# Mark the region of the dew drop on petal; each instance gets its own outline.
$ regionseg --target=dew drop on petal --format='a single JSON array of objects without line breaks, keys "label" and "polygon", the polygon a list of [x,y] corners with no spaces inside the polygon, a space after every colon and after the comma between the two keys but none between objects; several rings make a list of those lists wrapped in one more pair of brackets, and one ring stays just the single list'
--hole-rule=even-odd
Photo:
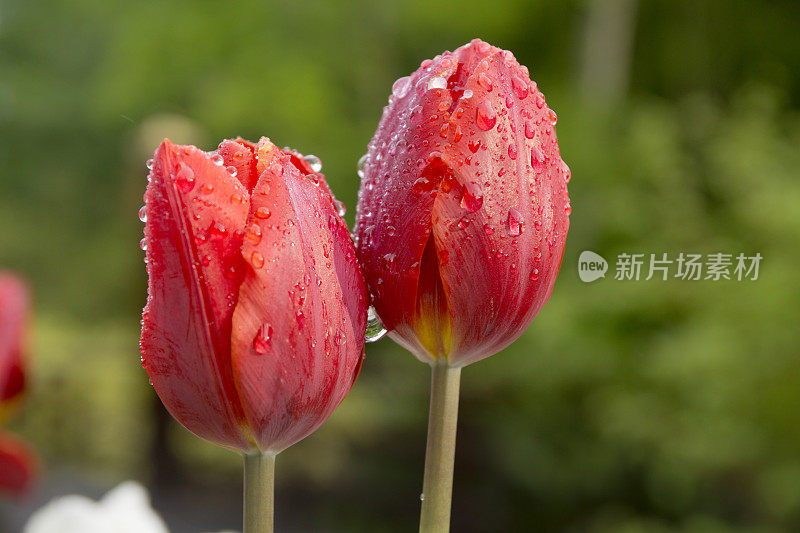
[{"label": "dew drop on petal", "polygon": [[369,343],[378,341],[388,332],[384,327],[382,322],[375,311],[374,307],[370,306],[367,312],[367,322],[365,334],[365,341]]},{"label": "dew drop on petal", "polygon": [[262,219],[266,219],[270,217],[271,216],[271,212],[270,211],[267,207],[261,206],[261,207],[257,208],[254,213],[255,217]]},{"label": "dew drop on petal", "polygon": [[346,207],[344,203],[338,200],[334,200],[334,204],[336,208],[338,215],[342,217],[346,214]]},{"label": "dew drop on petal", "polygon": [[360,179],[364,177],[364,168],[368,158],[368,154],[363,154],[359,159],[357,163],[357,173]]},{"label": "dew drop on petal", "polygon": [[493,87],[492,80],[482,71],[478,76],[478,82],[481,87],[488,91],[492,91]]},{"label": "dew drop on petal", "polygon": [[228,166],[227,165],[226,170],[230,176],[231,175],[232,177],[236,177],[238,173],[236,168],[233,166]]},{"label": "dew drop on petal", "polygon": [[216,165],[218,166],[222,166],[224,161],[221,155],[215,153],[210,156],[211,161]]},{"label": "dew drop on petal", "polygon": [[262,355],[266,353],[271,343],[271,339],[273,332],[271,325],[264,323],[259,328],[253,341],[253,349],[257,354]]},{"label": "dew drop on petal", "polygon": [[445,89],[447,86],[447,81],[444,77],[438,76],[432,76],[428,81],[427,86],[427,90],[438,89]]},{"label": "dew drop on petal", "polygon": [[250,244],[257,245],[261,241],[262,235],[262,231],[260,226],[255,223],[251,223],[245,231],[245,238]]},{"label": "dew drop on petal", "polygon": [[494,233],[494,228],[488,223],[484,225],[484,231],[486,235],[493,235]]},{"label": "dew drop on petal", "polygon": [[508,146],[508,155],[510,159],[515,160],[516,160],[518,153],[517,149],[516,144],[512,142]]},{"label": "dew drop on petal", "polygon": [[526,98],[528,94],[528,85],[526,81],[518,75],[514,75],[512,78],[512,87],[517,97],[521,100]]},{"label": "dew drop on petal", "polygon": [[213,184],[209,183],[203,183],[200,188],[201,193],[206,195],[210,194],[214,191],[214,187]]},{"label": "dew drop on petal", "polygon": [[506,224],[506,231],[509,236],[518,236],[522,233],[523,229],[523,217],[521,213],[513,207],[509,209]]},{"label": "dew drop on petal", "polygon": [[147,243],[145,238],[142,238],[139,243],[139,247],[143,250],[146,251],[147,249]]},{"label": "dew drop on petal", "polygon": [[213,239],[219,240],[225,237],[227,233],[227,229],[219,222],[214,222],[209,229],[209,236]]},{"label": "dew drop on petal", "polygon": [[491,104],[488,100],[484,100],[477,106],[476,115],[476,122],[479,128],[484,131],[489,131],[495,126],[496,120],[496,113]]},{"label": "dew drop on petal", "polygon": [[407,93],[410,87],[410,81],[411,81],[409,76],[405,76],[398,79],[393,83],[392,90],[392,94],[397,98],[403,98]]},{"label": "dew drop on petal", "polygon": [[464,185],[463,193],[460,204],[461,208],[471,212],[479,211],[483,204],[483,193],[480,187],[475,182],[470,182]]},{"label": "dew drop on petal", "polygon": [[143,206],[139,209],[138,214],[139,220],[142,222],[146,222],[147,220],[146,206]]},{"label": "dew drop on petal", "polygon": [[261,269],[263,266],[265,261],[263,255],[257,250],[252,252],[251,257],[251,263],[255,269]]},{"label": "dew drop on petal", "polygon": [[472,97],[473,95],[473,91],[469,89],[466,89],[463,93],[461,97],[463,99],[468,99]]},{"label": "dew drop on petal", "polygon": [[303,157],[305,161],[309,164],[313,172],[317,173],[322,170],[322,163],[320,159],[316,156],[312,154],[310,154]]},{"label": "dew drop on petal", "polygon": [[174,182],[179,191],[185,194],[191,192],[194,187],[195,182],[194,171],[187,165],[183,162],[180,162],[177,169],[177,173]]},{"label": "dew drop on petal", "polygon": [[525,121],[524,131],[525,137],[529,139],[533,139],[535,137],[536,133],[535,127],[533,123],[534,122],[528,121],[526,123]]},{"label": "dew drop on petal", "polygon": [[457,228],[462,229],[466,228],[469,224],[469,220],[466,215],[460,219],[459,220],[456,225]]},{"label": "dew drop on petal", "polygon": [[155,161],[151,158],[146,161],[146,167],[148,170],[152,170],[154,162]]}]

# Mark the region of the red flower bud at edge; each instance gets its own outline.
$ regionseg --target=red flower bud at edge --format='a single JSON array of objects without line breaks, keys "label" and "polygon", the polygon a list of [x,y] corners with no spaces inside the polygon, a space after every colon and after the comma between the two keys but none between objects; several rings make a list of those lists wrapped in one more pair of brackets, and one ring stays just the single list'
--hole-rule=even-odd
[{"label": "red flower bud at edge", "polygon": [[[26,384],[25,372],[27,347],[26,336],[30,302],[29,292],[24,282],[12,274],[0,272],[0,423],[4,422],[15,409],[24,395]],[[29,491],[39,466],[38,459],[29,445],[16,436],[0,431],[0,493],[15,496],[22,496]]]},{"label": "red flower bud at edge", "polygon": [[476,39],[465,46],[423,62],[419,70],[396,81],[365,160],[356,221],[357,249],[376,309],[391,337],[423,361],[432,363],[443,357],[449,366],[460,367],[497,353],[519,337],[551,295],[563,254],[571,210],[567,190],[570,172],[561,158],[555,130],[556,117],[524,67],[510,53]]},{"label": "red flower bud at edge", "polygon": [[202,438],[233,450],[274,454],[306,437],[327,419],[349,391],[361,366],[366,318],[366,289],[349,233],[325,180],[298,153],[280,150],[264,137],[257,145],[242,140],[224,141],[215,152],[207,153],[191,146],[177,146],[165,140],[155,153],[145,199],[146,224],[143,245],[147,250],[148,300],[143,317],[141,342],[142,362],[160,399],[183,426]]}]

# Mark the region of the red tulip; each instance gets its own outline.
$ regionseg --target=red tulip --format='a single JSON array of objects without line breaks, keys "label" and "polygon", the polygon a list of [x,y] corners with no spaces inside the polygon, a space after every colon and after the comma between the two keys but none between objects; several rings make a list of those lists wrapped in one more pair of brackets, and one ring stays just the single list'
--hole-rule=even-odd
[{"label": "red tulip", "polygon": [[[2,421],[15,404],[20,400],[25,388],[25,336],[29,305],[29,296],[25,284],[13,275],[0,273],[0,421]],[[30,487],[36,468],[37,461],[33,452],[25,442],[7,433],[0,433],[0,491],[14,495],[24,494]]]},{"label": "red tulip", "polygon": [[419,70],[396,81],[365,160],[356,224],[357,249],[376,309],[393,339],[429,363],[443,356],[450,366],[462,366],[496,353],[520,336],[549,298],[558,272],[567,234],[570,209],[567,186],[571,172],[561,159],[554,126],[557,119],[524,66],[518,64],[513,54],[476,39],[465,46],[423,62]]},{"label": "red tulip", "polygon": [[142,362],[158,395],[175,418],[196,435],[225,447],[243,451],[279,452],[310,434],[327,419],[349,391],[360,368],[366,322],[366,290],[350,237],[325,181],[299,154],[280,150],[264,137],[257,145],[242,140],[224,141],[216,152],[207,153],[192,146],[175,146],[166,139],[154,154],[145,200],[146,224],[143,245],[147,251],[149,294],[143,318],[141,342]]}]

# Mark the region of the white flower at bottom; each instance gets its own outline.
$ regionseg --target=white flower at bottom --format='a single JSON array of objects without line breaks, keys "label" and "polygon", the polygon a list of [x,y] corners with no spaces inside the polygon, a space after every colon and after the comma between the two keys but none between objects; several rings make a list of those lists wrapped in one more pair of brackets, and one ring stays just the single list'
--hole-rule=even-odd
[{"label": "white flower at bottom", "polygon": [[28,521],[24,529],[25,533],[169,533],[165,523],[151,506],[147,492],[139,483],[128,481],[119,485],[104,495],[101,500],[95,501],[81,495],[72,495],[56,498],[35,512]]}]

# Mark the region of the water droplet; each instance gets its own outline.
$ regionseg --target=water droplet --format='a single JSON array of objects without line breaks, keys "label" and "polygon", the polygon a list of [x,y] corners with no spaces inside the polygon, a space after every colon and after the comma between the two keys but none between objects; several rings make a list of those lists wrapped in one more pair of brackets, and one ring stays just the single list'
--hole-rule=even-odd
[{"label": "water droplet", "polygon": [[531,163],[533,167],[537,167],[540,163],[544,162],[544,157],[542,153],[537,146],[533,146],[531,149]]},{"label": "water droplet", "polygon": [[230,166],[226,167],[226,169],[227,173],[233,177],[236,177],[238,173],[236,168],[234,166]]},{"label": "water droplet", "polygon": [[525,137],[529,139],[533,139],[535,136],[536,132],[535,127],[532,121],[527,121],[525,122],[524,131]]},{"label": "water droplet", "polygon": [[142,222],[146,222],[147,220],[146,206],[143,206],[139,209],[138,214],[139,220]]},{"label": "water droplet", "polygon": [[235,193],[231,195],[230,199],[231,203],[238,205],[240,205],[243,201],[243,196],[237,193]]},{"label": "water droplet", "polygon": [[305,161],[309,164],[313,172],[317,173],[322,170],[322,163],[320,159],[316,156],[312,154],[308,154],[303,157]]},{"label": "water droplet", "polygon": [[512,143],[509,144],[508,149],[508,155],[510,159],[515,160],[516,160],[518,153],[517,149],[516,144],[512,142]]},{"label": "water droplet", "polygon": [[486,235],[492,235],[494,234],[494,230],[492,226],[488,223],[484,225],[484,231]]},{"label": "water droplet", "polygon": [[261,269],[263,266],[265,261],[263,255],[257,250],[252,252],[251,257],[251,263],[255,269]]},{"label": "water droplet", "polygon": [[420,496],[420,501],[424,501],[425,499],[424,493],[421,493]]},{"label": "water droplet", "polygon": [[398,79],[393,83],[392,90],[392,94],[397,98],[403,98],[407,93],[410,87],[410,81],[411,81],[409,76],[405,76]]},{"label": "water droplet", "polygon": [[201,193],[206,195],[210,194],[214,191],[214,187],[213,184],[209,183],[203,183],[200,188]]},{"label": "water droplet", "polygon": [[567,201],[565,205],[565,213],[568,215],[570,215],[572,211],[571,206],[570,200],[568,198]]},{"label": "water droplet", "polygon": [[530,280],[533,281],[534,281],[538,280],[539,276],[539,272],[538,268],[534,268],[531,272],[530,276]]},{"label": "water droplet", "polygon": [[260,226],[255,223],[251,223],[247,228],[245,232],[245,238],[250,244],[257,245],[261,241],[262,235],[262,231]]},{"label": "water droplet", "polygon": [[464,99],[468,99],[472,97],[473,95],[473,91],[469,89],[466,89],[463,93],[461,98]]},{"label": "water droplet", "polygon": [[548,109],[548,114],[550,122],[554,125],[557,123],[557,116],[553,109]]},{"label": "water droplet", "polygon": [[482,71],[478,76],[478,82],[481,87],[488,91],[492,91],[493,87],[492,80]]},{"label": "water droplet", "polygon": [[183,162],[178,163],[177,173],[174,182],[179,191],[185,194],[191,192],[194,187],[195,179],[193,170]]},{"label": "water droplet", "polygon": [[337,332],[334,336],[333,342],[334,341],[335,346],[342,346],[345,342],[346,340],[343,335],[339,332]]},{"label": "water droplet", "polygon": [[266,219],[270,217],[271,216],[271,212],[270,211],[267,207],[261,206],[261,207],[257,208],[254,213],[255,217],[262,219]]},{"label": "water droplet", "polygon": [[476,153],[477,151],[481,146],[481,141],[478,139],[472,139],[468,144],[468,148],[469,148],[471,152]]},{"label": "water droplet", "polygon": [[465,216],[460,219],[459,220],[456,225],[457,228],[462,229],[466,228],[469,224],[469,220],[467,216]]},{"label": "water droplet", "polygon": [[528,94],[528,85],[526,81],[519,76],[515,75],[512,78],[512,87],[517,97],[521,100],[526,98]]},{"label": "water droplet", "polygon": [[365,334],[365,341],[370,343],[380,340],[387,332],[383,325],[374,308],[370,306],[367,312],[367,322]]},{"label": "water droplet", "polygon": [[342,217],[346,214],[346,207],[344,203],[338,200],[334,200],[334,204],[336,208],[338,215]]},{"label": "water droplet", "polygon": [[253,341],[253,349],[257,354],[262,355],[266,353],[271,343],[271,339],[273,332],[271,325],[264,323],[258,330]]},{"label": "water droplet", "polygon": [[464,185],[463,193],[460,204],[461,208],[470,212],[474,212],[480,209],[483,203],[483,194],[481,189],[475,182],[470,182]]},{"label": "water droplet", "polygon": [[357,173],[360,179],[364,177],[364,168],[368,158],[368,154],[363,154],[359,159],[357,163]]},{"label": "water droplet", "polygon": [[152,170],[154,162],[155,161],[151,158],[146,161],[146,167],[148,170]]},{"label": "water droplet", "polygon": [[227,232],[226,228],[219,222],[214,222],[209,229],[209,235],[212,239],[216,239],[218,240],[223,238],[226,236]]},{"label": "water droplet", "polygon": [[144,251],[148,250],[147,249],[147,245],[146,238],[142,238],[139,243],[139,247]]},{"label": "water droplet", "polygon": [[444,77],[438,76],[432,76],[428,81],[427,86],[427,90],[438,89],[445,89],[447,86],[447,81]]},{"label": "water droplet", "polygon": [[216,165],[218,166],[222,166],[224,162],[222,156],[216,153],[215,153],[210,156],[211,161]]},{"label": "water droplet", "polygon": [[496,113],[491,104],[488,100],[484,100],[477,106],[476,115],[476,121],[479,128],[484,131],[489,131],[495,126],[496,120]]},{"label": "water droplet", "polygon": [[509,236],[518,236],[522,233],[523,229],[523,217],[521,213],[513,207],[509,209],[506,224],[506,230]]}]

